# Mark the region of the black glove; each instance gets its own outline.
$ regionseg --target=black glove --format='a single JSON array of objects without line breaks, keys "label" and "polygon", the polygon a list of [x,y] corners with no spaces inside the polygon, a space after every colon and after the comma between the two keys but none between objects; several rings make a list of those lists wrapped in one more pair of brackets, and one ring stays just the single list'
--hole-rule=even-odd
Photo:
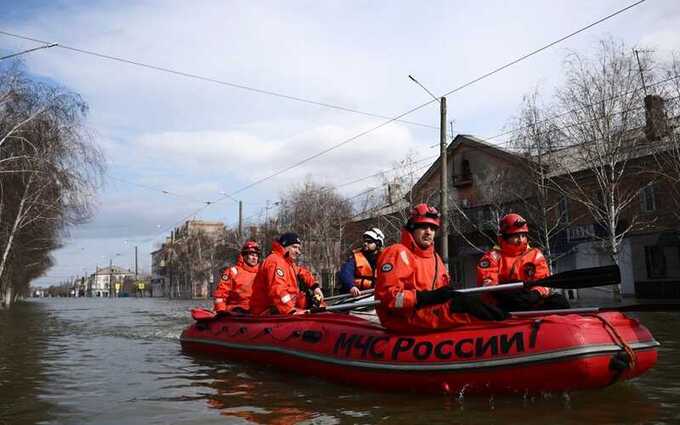
[{"label": "black glove", "polygon": [[452,298],[453,294],[453,289],[447,286],[446,286],[430,291],[416,291],[416,304],[415,308],[418,309],[423,307],[437,304],[441,304],[447,301]]},{"label": "black glove", "polygon": [[453,299],[450,305],[450,312],[455,313],[468,313],[481,320],[494,320],[499,321],[509,318],[508,314],[497,307],[493,305],[485,303],[481,300],[479,296],[458,294]]},{"label": "black glove", "polygon": [[499,303],[499,307],[506,311],[518,311],[529,310],[536,306],[541,300],[541,295],[536,291],[523,289],[519,291],[501,291],[496,293],[495,296]]},{"label": "black glove", "polygon": [[570,305],[569,301],[560,293],[554,293],[549,296],[543,299],[541,304],[541,308],[546,310],[555,309],[569,309]]}]

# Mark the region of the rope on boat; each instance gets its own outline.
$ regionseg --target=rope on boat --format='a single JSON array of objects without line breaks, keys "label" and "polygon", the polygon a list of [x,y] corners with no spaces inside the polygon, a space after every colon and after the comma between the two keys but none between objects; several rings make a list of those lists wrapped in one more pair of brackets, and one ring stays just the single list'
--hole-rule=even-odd
[{"label": "rope on boat", "polygon": [[605,329],[606,329],[612,338],[612,340],[624,350],[628,356],[629,359],[628,366],[629,369],[634,369],[636,362],[636,355],[634,351],[630,346],[623,338],[612,324],[604,317],[598,314],[595,314],[594,317],[598,318],[603,324]]}]

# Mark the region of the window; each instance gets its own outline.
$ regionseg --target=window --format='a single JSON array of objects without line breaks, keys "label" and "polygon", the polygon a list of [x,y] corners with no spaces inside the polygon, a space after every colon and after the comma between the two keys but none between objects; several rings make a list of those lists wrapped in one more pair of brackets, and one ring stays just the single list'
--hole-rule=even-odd
[{"label": "window", "polygon": [[470,179],[471,177],[471,172],[469,160],[465,159],[462,162],[462,172],[461,174],[463,179]]},{"label": "window", "polygon": [[647,272],[648,278],[661,278],[666,277],[666,260],[664,251],[663,247],[659,246],[645,246],[645,255]]},{"label": "window", "polygon": [[641,212],[652,212],[656,210],[655,196],[654,185],[650,184],[641,189],[640,194],[641,208],[640,206]]}]

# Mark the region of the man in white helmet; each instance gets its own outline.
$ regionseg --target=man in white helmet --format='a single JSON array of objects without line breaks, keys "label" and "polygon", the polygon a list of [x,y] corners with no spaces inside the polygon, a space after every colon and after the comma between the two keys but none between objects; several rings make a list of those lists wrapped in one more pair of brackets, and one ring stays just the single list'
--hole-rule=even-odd
[{"label": "man in white helmet", "polygon": [[373,288],[375,284],[375,280],[376,272],[375,267],[378,255],[381,251],[384,245],[384,233],[379,229],[374,227],[365,231],[362,236],[362,247],[354,250],[353,249],[352,254],[339,270],[338,275],[341,285],[341,293],[350,293],[354,297],[359,295],[360,291]]}]

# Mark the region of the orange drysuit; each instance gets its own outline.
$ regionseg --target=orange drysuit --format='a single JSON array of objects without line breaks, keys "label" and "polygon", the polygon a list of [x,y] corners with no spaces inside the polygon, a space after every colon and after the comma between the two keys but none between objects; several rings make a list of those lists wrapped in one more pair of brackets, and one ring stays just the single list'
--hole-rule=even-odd
[{"label": "orange drysuit", "polygon": [[432,291],[449,284],[449,276],[441,258],[435,253],[433,245],[424,250],[417,245],[411,233],[402,229],[400,243],[389,246],[380,255],[377,266],[377,279],[374,297],[381,302],[376,309],[382,325],[393,331],[408,333],[436,329],[446,329],[470,323],[472,318],[467,313],[450,313],[450,302],[416,309],[416,291]]},{"label": "orange drysuit", "polygon": [[[253,283],[253,291],[250,304],[250,311],[252,315],[271,314],[289,314],[306,307],[306,295],[298,289],[297,276],[299,268],[288,255],[284,247],[275,240],[272,244],[272,252],[262,263]],[[303,280],[313,279],[309,271],[303,272]]]},{"label": "orange drysuit", "polygon": [[239,308],[248,311],[250,307],[250,300],[252,293],[252,287],[259,265],[251,266],[246,263],[242,255],[239,255],[235,266],[226,268],[218,285],[213,294],[214,297],[215,311],[221,311],[232,312],[234,308]]},{"label": "orange drysuit", "polygon": [[[477,285],[482,286],[488,286],[506,283],[534,281],[542,279],[551,275],[545,258],[540,250],[536,248],[531,248],[527,245],[519,248],[512,246],[507,246],[501,241],[501,247],[496,246],[485,254],[480,260],[477,266]],[[549,296],[551,292],[549,288],[536,286],[530,289],[537,292],[543,297]]]}]

